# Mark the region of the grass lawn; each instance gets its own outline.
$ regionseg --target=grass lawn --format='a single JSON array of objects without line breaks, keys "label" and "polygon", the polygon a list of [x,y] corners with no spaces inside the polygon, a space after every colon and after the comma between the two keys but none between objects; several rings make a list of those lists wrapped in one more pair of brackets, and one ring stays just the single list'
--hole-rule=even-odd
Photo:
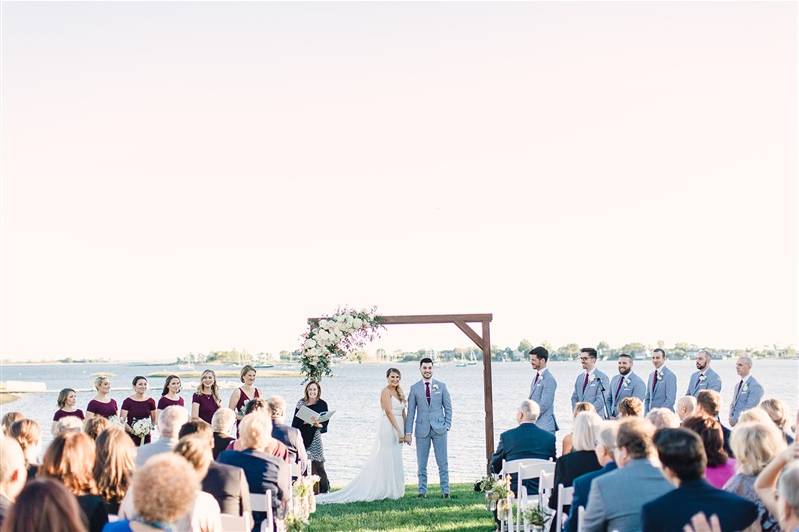
[{"label": "grass lawn", "polygon": [[494,530],[491,513],[486,510],[484,494],[473,492],[473,484],[455,484],[451,486],[452,498],[447,500],[441,498],[437,485],[432,487],[425,499],[416,499],[416,485],[406,485],[406,496],[399,500],[390,500],[361,503],[318,505],[316,511],[311,517],[307,530],[312,532],[331,531],[353,531],[386,530],[410,532],[435,531],[445,531],[486,532]]}]

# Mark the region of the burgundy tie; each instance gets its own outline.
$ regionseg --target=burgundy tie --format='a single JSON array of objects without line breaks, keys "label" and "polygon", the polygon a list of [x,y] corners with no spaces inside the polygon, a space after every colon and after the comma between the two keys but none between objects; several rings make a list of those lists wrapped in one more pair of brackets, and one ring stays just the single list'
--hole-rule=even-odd
[{"label": "burgundy tie", "polygon": [[583,395],[588,384],[589,378],[589,374],[587,373],[586,372],[582,388]]},{"label": "burgundy tie", "polygon": [[620,389],[622,386],[624,379],[625,378],[621,377],[617,388],[615,396],[617,400],[618,398]]},{"label": "burgundy tie", "polygon": [[429,382],[425,382],[426,391],[425,389],[426,394],[426,398],[428,405],[431,403],[430,384]]},{"label": "burgundy tie", "polygon": [[654,391],[658,382],[658,373],[656,370],[654,373],[652,390],[654,394]]},{"label": "burgundy tie", "polygon": [[535,387],[540,376],[540,373],[537,372],[533,385],[533,387]]}]

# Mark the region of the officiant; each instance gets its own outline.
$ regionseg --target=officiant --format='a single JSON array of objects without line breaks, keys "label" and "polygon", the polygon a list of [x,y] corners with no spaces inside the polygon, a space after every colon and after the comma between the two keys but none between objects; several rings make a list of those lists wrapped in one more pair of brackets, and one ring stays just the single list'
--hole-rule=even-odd
[{"label": "officiant", "polygon": [[304,388],[304,397],[296,404],[292,426],[300,430],[312,467],[311,471],[313,475],[318,475],[321,480],[315,489],[315,493],[327,493],[329,489],[329,482],[324,465],[325,461],[321,435],[327,431],[329,421],[308,423],[297,416],[300,407],[304,406],[320,414],[328,411],[328,405],[321,397],[321,385],[315,381],[309,381]]}]

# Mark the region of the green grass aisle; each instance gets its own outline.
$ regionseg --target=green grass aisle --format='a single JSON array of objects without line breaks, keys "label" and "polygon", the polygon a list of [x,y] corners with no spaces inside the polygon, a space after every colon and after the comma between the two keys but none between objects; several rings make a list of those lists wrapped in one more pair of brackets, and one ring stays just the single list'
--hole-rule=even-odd
[{"label": "green grass aisle", "polygon": [[486,510],[484,494],[474,492],[472,484],[456,484],[451,486],[452,498],[447,500],[441,498],[436,485],[428,494],[428,498],[422,499],[416,498],[416,485],[406,485],[406,494],[402,499],[364,503],[357,503],[326,505],[317,505],[317,511],[311,516],[307,531],[312,532],[335,531],[358,531],[385,530],[409,532],[445,531],[486,532],[494,530],[491,514]]}]

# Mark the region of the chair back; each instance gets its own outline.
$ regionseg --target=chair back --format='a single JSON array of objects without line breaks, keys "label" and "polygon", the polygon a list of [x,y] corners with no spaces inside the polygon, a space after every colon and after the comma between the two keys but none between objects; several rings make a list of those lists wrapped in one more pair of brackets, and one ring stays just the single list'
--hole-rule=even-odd
[{"label": "chair back", "polygon": [[542,472],[539,477],[539,487],[538,492],[540,508],[547,508],[547,501],[544,499],[548,499],[554,488],[554,472],[550,473]]},{"label": "chair back", "polygon": [[569,505],[572,503],[574,487],[564,487],[561,483],[558,486],[558,500],[556,512],[556,531],[562,531],[564,507]]},{"label": "chair back", "polygon": [[581,505],[581,506],[578,507],[577,518],[578,519],[577,526],[577,532],[583,532],[583,525],[584,521],[585,507]]},{"label": "chair back", "polygon": [[243,516],[228,514],[220,514],[222,530],[226,532],[249,532],[246,518]]},{"label": "chair back", "polygon": [[267,516],[262,525],[262,530],[272,531],[274,526],[274,521],[272,503],[273,498],[271,490],[267,490],[265,494],[254,493],[250,493],[251,506],[252,512],[265,512]]},{"label": "chair back", "polygon": [[521,467],[535,464],[539,464],[549,468],[546,464],[551,464],[554,472],[554,463],[548,460],[529,458],[531,459],[520,459],[507,461],[503,459],[503,466],[500,475],[505,475],[517,473]]}]

